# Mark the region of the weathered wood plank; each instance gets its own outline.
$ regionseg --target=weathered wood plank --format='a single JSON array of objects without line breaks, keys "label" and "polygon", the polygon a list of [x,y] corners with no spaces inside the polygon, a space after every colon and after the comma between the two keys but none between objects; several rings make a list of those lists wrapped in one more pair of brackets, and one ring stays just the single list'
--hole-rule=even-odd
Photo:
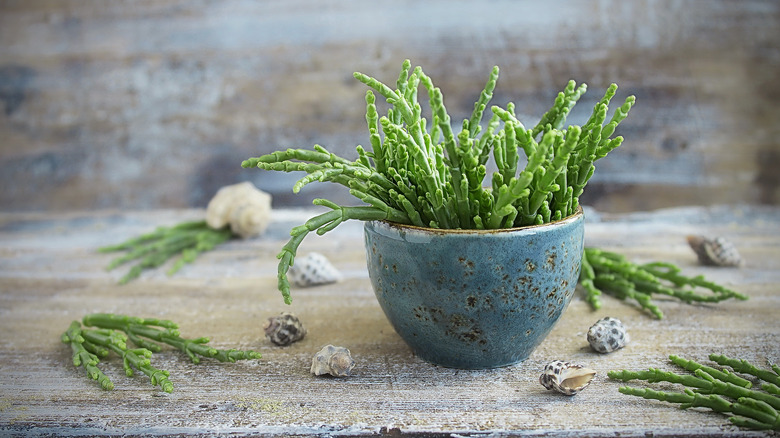
[{"label": "weathered wood plank", "polygon": [[[375,300],[366,274],[361,223],[348,223],[326,236],[307,239],[301,250],[325,253],[347,277],[342,283],[293,291],[293,307],[284,306],[275,288],[275,256],[290,226],[301,222],[311,212],[275,210],[275,221],[265,236],[247,241],[232,241],[206,254],[171,278],[154,271],[123,287],[114,284],[121,274],[102,271],[112,255],[94,253],[95,248],[154,228],[203,215],[201,210],[48,214],[0,214],[0,397],[0,434],[23,436],[62,435],[297,434],[460,433],[464,434],[505,433],[533,436],[647,436],[765,436],[734,428],[721,414],[681,411],[665,403],[644,401],[618,394],[620,384],[605,378],[610,369],[672,368],[665,358],[671,353],[706,362],[710,351],[743,357],[761,364],[780,361],[780,295],[776,294],[780,278],[780,210],[773,208],[721,207],[664,210],[645,214],[601,215],[588,210],[587,244],[621,252],[636,261],[670,260],[691,273],[698,272],[751,296],[750,300],[697,307],[661,300],[666,320],[655,321],[634,307],[605,296],[603,308],[593,313],[578,294],[555,329],[525,363],[487,371],[462,371],[433,366],[416,358],[393,331]],[[262,360],[225,364],[210,361],[195,366],[179,353],[167,350],[155,355],[155,366],[169,370],[176,388],[172,394],[161,393],[143,377],[126,378],[116,358],[101,367],[116,385],[115,391],[103,391],[70,363],[70,351],[58,338],[70,322],[92,312],[114,312],[179,321],[183,336],[210,335],[215,347],[254,349],[264,354]],[[596,381],[573,399],[548,392],[537,381],[544,363],[559,358],[585,364],[599,371]],[[683,240],[687,233],[722,234],[735,242],[748,263],[741,269],[701,268]],[[611,355],[590,352],[584,336],[591,323],[606,315],[619,317],[629,328],[633,343]],[[328,342],[350,348],[357,362],[354,376],[345,379],[315,378],[309,374],[311,356]],[[274,346],[262,336],[263,320],[285,309],[297,313],[309,329],[307,338],[286,348]]]},{"label": "weathered wood plank", "polygon": [[355,145],[368,143],[364,125],[364,87],[350,77],[357,69],[392,83],[404,57],[424,67],[444,92],[455,123],[468,115],[492,65],[503,69],[494,101],[500,105],[513,100],[524,120],[535,123],[569,79],[588,83],[591,90],[571,116],[571,122],[582,121],[610,81],[621,85],[617,99],[636,93],[639,102],[620,130],[628,142],[600,165],[586,197],[588,202],[608,211],[633,211],[694,204],[745,203],[779,204],[777,93],[780,4],[772,0],[625,2],[614,0],[576,0],[559,9],[533,2],[493,1],[488,5],[440,0],[399,5],[393,2],[227,1],[86,1],[2,0],[0,12],[0,204],[15,211],[109,208],[201,208],[219,187],[247,179],[274,195],[280,206],[307,205],[312,198],[326,195],[345,200],[346,191],[314,186],[298,197],[290,194],[292,176],[241,170],[242,159],[282,148],[320,144],[352,157]]}]

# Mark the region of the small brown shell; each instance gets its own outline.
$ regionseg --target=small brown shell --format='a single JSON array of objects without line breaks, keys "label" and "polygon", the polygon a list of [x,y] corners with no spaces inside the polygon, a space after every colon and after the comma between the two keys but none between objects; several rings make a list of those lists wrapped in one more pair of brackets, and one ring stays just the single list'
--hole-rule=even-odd
[{"label": "small brown shell", "polygon": [[743,265],[743,260],[736,248],[731,242],[722,237],[711,238],[697,235],[690,235],[686,237],[688,243],[698,257],[701,264],[708,265],[730,267],[737,267]]},{"label": "small brown shell", "polygon": [[297,341],[303,339],[307,332],[296,315],[289,313],[281,313],[280,315],[269,318],[264,327],[265,336],[273,343],[280,346],[285,346]]},{"label": "small brown shell", "polygon": [[557,360],[548,364],[544,369],[539,381],[547,390],[554,390],[568,396],[573,396],[589,385],[595,376],[596,372],[594,370],[566,362]]}]

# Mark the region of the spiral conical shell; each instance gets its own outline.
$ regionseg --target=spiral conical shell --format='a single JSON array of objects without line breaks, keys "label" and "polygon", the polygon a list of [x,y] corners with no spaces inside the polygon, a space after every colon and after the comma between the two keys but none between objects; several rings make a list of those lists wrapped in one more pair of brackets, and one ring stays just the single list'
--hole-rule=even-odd
[{"label": "spiral conical shell", "polygon": [[307,332],[305,328],[300,321],[298,317],[290,313],[281,313],[280,315],[269,318],[264,327],[264,331],[267,338],[276,345],[285,346],[297,341],[303,339]]},{"label": "spiral conical shell", "polygon": [[331,345],[327,345],[320,350],[313,358],[310,372],[316,376],[328,374],[335,377],[344,377],[350,375],[355,363],[348,349],[343,347],[338,347]]},{"label": "spiral conical shell", "polygon": [[743,265],[743,260],[736,248],[731,242],[722,237],[709,238],[704,236],[692,235],[687,236],[687,241],[690,246],[697,255],[700,262],[705,265],[709,265],[729,267],[737,267]]}]

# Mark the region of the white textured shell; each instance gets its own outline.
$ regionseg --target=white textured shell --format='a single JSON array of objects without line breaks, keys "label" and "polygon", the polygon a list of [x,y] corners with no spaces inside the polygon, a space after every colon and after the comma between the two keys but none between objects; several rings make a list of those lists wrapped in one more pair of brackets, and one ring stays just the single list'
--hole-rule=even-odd
[{"label": "white textured shell", "polygon": [[271,218],[271,195],[257,188],[249,181],[223,187],[216,193],[207,206],[206,219],[207,223],[211,228],[218,229],[229,224],[233,233],[243,238],[248,238],[261,234],[266,230]]},{"label": "white textured shell", "polygon": [[592,349],[597,352],[602,353],[610,353],[623,347],[630,342],[630,337],[625,326],[618,318],[606,317],[601,319],[591,326],[587,334],[587,339]]},{"label": "white textured shell", "polygon": [[325,256],[319,253],[313,252],[304,256],[296,258],[288,273],[290,280],[297,286],[304,287],[337,282],[342,279],[342,275],[331,263]]},{"label": "white textured shell", "polygon": [[709,265],[729,267],[737,267],[743,265],[743,260],[733,243],[722,237],[709,238],[704,236],[691,235],[687,237],[687,241],[690,246],[697,255],[700,262],[705,265]]},{"label": "white textured shell", "polygon": [[265,336],[273,343],[280,346],[285,346],[304,338],[307,332],[298,317],[294,314],[286,312],[268,319],[264,326]]},{"label": "white textured shell", "polygon": [[338,347],[331,345],[327,345],[320,350],[313,358],[310,372],[317,376],[328,374],[337,377],[344,377],[350,375],[355,363],[348,349],[343,347]]},{"label": "white textured shell", "polygon": [[590,384],[596,374],[594,370],[566,362],[557,360],[546,365],[540,378],[540,382],[547,390],[554,390],[565,395],[572,396],[579,392]]}]

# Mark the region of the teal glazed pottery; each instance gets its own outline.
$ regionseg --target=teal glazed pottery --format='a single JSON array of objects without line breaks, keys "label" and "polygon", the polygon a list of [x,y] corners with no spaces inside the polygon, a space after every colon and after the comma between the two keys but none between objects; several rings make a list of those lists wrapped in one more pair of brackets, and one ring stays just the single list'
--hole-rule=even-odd
[{"label": "teal glazed pottery", "polygon": [[383,221],[366,222],[364,226],[368,271],[375,294],[384,312],[396,331],[419,357],[431,363],[447,367],[466,369],[484,369],[509,365],[525,360],[549,333],[570,302],[578,281],[583,251],[584,219],[581,209],[577,214],[549,224],[519,228],[494,230],[443,230],[400,225]]}]

